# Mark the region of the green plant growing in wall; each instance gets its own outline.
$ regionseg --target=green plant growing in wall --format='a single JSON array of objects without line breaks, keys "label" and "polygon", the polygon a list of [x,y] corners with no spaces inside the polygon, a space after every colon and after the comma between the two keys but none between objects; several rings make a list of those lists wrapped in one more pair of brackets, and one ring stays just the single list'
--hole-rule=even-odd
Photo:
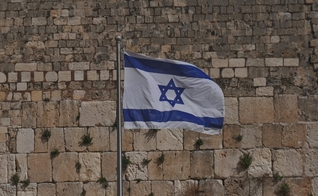
[{"label": "green plant growing in wall", "polygon": [[277,173],[276,172],[273,176],[273,177],[276,182],[282,180],[283,177],[281,176]]},{"label": "green plant growing in wall", "polygon": [[54,148],[50,153],[50,157],[53,158],[57,157],[60,153],[58,149],[56,148]]},{"label": "green plant growing in wall", "polygon": [[279,190],[278,193],[283,196],[287,196],[290,192],[290,188],[289,185],[285,182],[283,182],[282,185],[281,185]]},{"label": "green plant growing in wall", "polygon": [[140,183],[142,181],[139,177],[137,180],[136,178],[136,183]]},{"label": "green plant growing in wall", "polygon": [[163,164],[165,157],[163,153],[159,158],[158,156],[157,163],[160,164],[158,165]]},{"label": "green plant growing in wall", "polygon": [[47,129],[45,129],[41,137],[42,140],[47,141],[48,141],[51,136],[51,132]]},{"label": "green plant growing in wall", "polygon": [[237,142],[241,142],[243,138],[243,135],[239,134],[240,135],[234,136],[234,138]]},{"label": "green plant growing in wall", "polygon": [[76,172],[79,173],[81,168],[81,163],[77,161],[75,164]]},{"label": "green plant growing in wall", "polygon": [[107,188],[108,186],[108,182],[106,178],[102,177],[100,177],[97,182],[101,184],[104,188]]},{"label": "green plant growing in wall", "polygon": [[249,154],[251,153],[244,153],[241,157],[240,155],[240,160],[239,162],[241,166],[245,169],[249,168],[249,167],[251,164],[253,159],[251,155]]},{"label": "green plant growing in wall", "polygon": [[20,178],[18,174],[17,173],[15,174],[11,177],[11,181],[13,185],[17,185],[20,181]]},{"label": "green plant growing in wall", "polygon": [[197,149],[201,147],[200,146],[204,145],[203,144],[203,140],[200,138],[195,142],[195,146]]},{"label": "green plant growing in wall", "polygon": [[154,196],[154,193],[151,193],[147,196]]},{"label": "green plant growing in wall", "polygon": [[126,170],[129,165],[130,164],[131,164],[130,158],[125,155],[122,157],[122,166],[123,170]]},{"label": "green plant growing in wall", "polygon": [[23,183],[23,187],[25,187],[29,186],[30,182],[30,180],[28,179],[24,181],[20,181]]},{"label": "green plant growing in wall", "polygon": [[43,101],[45,102],[49,102],[51,100],[48,98],[44,98]]},{"label": "green plant growing in wall", "polygon": [[151,161],[153,159],[143,159],[142,165],[143,164],[144,165],[148,165]]},{"label": "green plant growing in wall", "polygon": [[81,138],[81,140],[80,145],[83,146],[87,146],[92,145],[92,140],[93,138],[89,135],[91,134],[84,134]]},{"label": "green plant growing in wall", "polygon": [[80,114],[78,114],[77,118],[76,116],[76,121],[79,121],[80,119]]}]

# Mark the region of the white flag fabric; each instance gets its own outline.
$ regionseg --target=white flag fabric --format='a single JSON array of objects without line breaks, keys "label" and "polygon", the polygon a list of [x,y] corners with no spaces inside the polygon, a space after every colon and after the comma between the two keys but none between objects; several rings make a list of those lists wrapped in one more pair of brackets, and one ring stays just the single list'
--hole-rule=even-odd
[{"label": "white flag fabric", "polygon": [[219,134],[222,130],[224,119],[224,96],[222,91],[218,85],[207,75],[197,67],[189,63],[173,60],[147,57],[141,54],[125,51],[124,56],[125,71],[123,103],[124,127],[128,129],[150,129],[179,128],[191,130],[208,134]]}]

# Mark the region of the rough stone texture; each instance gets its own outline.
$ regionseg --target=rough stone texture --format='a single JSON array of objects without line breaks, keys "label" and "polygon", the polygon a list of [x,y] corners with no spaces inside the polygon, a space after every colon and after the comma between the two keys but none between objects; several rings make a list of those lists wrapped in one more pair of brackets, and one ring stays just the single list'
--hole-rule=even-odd
[{"label": "rough stone texture", "polygon": [[84,188],[86,195],[87,196],[104,196],[106,191],[104,187],[99,183],[95,182],[88,182],[90,183],[86,183],[84,184]]},{"label": "rough stone texture", "polygon": [[102,154],[102,176],[108,177],[107,178],[107,180],[112,181],[116,181],[117,177],[117,161],[113,161],[116,160],[117,160],[117,152],[106,152]]},{"label": "rough stone texture", "polygon": [[160,150],[182,150],[183,148],[182,142],[183,138],[183,130],[181,129],[162,129],[158,131],[157,132],[157,149]]},{"label": "rough stone texture", "polygon": [[51,166],[50,155],[48,154],[29,154],[28,159],[28,172],[29,178],[31,182],[47,182],[51,181],[52,177]]},{"label": "rough stone texture", "polygon": [[150,152],[148,153],[148,157],[147,159],[152,161],[148,164],[148,176],[149,180],[159,180],[163,179],[163,166],[162,164],[158,162],[158,158],[162,156],[162,152]]},{"label": "rough stone texture", "polygon": [[89,151],[109,151],[109,144],[110,146],[109,137],[109,128],[107,127],[92,127],[88,129],[88,132],[90,136],[92,139],[92,145],[88,146]]},{"label": "rough stone texture", "polygon": [[251,150],[250,151],[251,155],[253,158],[252,163],[249,167],[248,170],[248,174],[253,177],[259,177],[272,176],[272,167],[271,156],[271,152],[269,149],[265,148],[259,148]]},{"label": "rough stone texture", "polygon": [[317,176],[318,172],[318,168],[316,160],[317,160],[318,156],[318,150],[316,149],[312,149],[307,152],[306,151],[305,158],[305,175],[310,177]]},{"label": "rough stone texture", "polygon": [[22,153],[29,153],[33,151],[34,149],[34,130],[30,128],[28,129],[19,129],[17,136],[17,152]]},{"label": "rough stone texture", "polygon": [[298,148],[302,147],[303,146],[305,141],[306,141],[306,125],[302,124],[289,124],[291,125],[284,126],[282,133],[282,145],[287,147]]},{"label": "rough stone texture", "polygon": [[204,179],[199,181],[199,195],[202,196],[223,196],[224,194],[224,188],[223,184],[221,180],[211,179]]},{"label": "rough stone texture", "polygon": [[0,155],[0,159],[1,163],[0,168],[0,183],[7,183],[7,179],[9,178],[7,169],[8,165],[8,156],[6,155]]},{"label": "rough stone texture", "polygon": [[24,184],[18,184],[17,196],[25,196],[23,195],[30,196],[36,196],[37,194],[37,184],[35,183],[31,183],[26,187],[22,185]]},{"label": "rough stone texture", "polygon": [[318,148],[318,123],[309,123],[311,124],[307,124],[307,133],[306,140],[308,143],[309,147],[314,148]]},{"label": "rough stone texture", "polygon": [[244,175],[239,177],[234,177],[232,176],[226,179],[225,179],[224,183],[225,191],[225,195],[249,195],[249,180],[247,176],[248,175]]},{"label": "rough stone texture", "polygon": [[53,179],[55,182],[72,181],[77,181],[79,178],[78,171],[77,173],[75,165],[78,161],[78,154],[73,152],[69,152],[65,153],[62,153],[55,157],[52,162],[53,170]]},{"label": "rough stone texture", "polygon": [[149,195],[151,192],[151,183],[148,181],[142,181],[140,182],[132,181],[130,185],[130,190],[131,188],[130,194],[133,195]]},{"label": "rough stone texture", "polygon": [[169,181],[152,181],[151,186],[152,193],[155,195],[161,195],[170,196],[174,196],[174,186],[173,182]]},{"label": "rough stone texture", "polygon": [[189,180],[183,181],[176,180],[175,183],[175,194],[173,195],[177,196],[190,195],[195,195],[198,191],[198,181],[193,180]]},{"label": "rough stone texture", "polygon": [[37,127],[55,127],[58,125],[59,121],[59,115],[58,106],[56,102],[38,102],[37,107]]},{"label": "rough stone texture", "polygon": [[302,156],[300,152],[294,149],[290,149],[288,150],[277,150],[273,151],[273,173],[277,173],[284,177],[293,176],[301,176],[303,173],[303,169]]},{"label": "rough stone texture", "polygon": [[47,183],[40,183],[39,185],[38,183],[37,191],[37,195],[54,195],[56,192],[56,188],[55,184]]},{"label": "rough stone texture", "polygon": [[124,155],[129,159],[131,163],[128,166],[125,172],[125,175],[126,179],[130,180],[134,180],[138,179],[145,180],[148,178],[148,170],[147,165],[143,164],[143,160],[147,159],[147,153],[143,152],[128,152]]},{"label": "rough stone texture", "polygon": [[239,157],[243,155],[243,154],[241,151],[232,149],[227,149],[223,150],[215,150],[214,153],[214,163],[215,177],[220,178],[226,178],[230,176],[234,176],[238,175],[239,171]]},{"label": "rough stone texture", "polygon": [[229,98],[225,98],[225,123],[228,124],[234,124],[238,123],[238,100],[236,98],[232,98],[228,97]]},{"label": "rough stone texture", "polygon": [[28,172],[27,165],[27,155],[25,154],[17,154],[15,160],[16,158],[16,165],[17,169],[16,169],[19,174],[20,180],[20,181],[24,181],[28,179],[28,175],[27,170]]},{"label": "rough stone texture", "polygon": [[282,144],[281,142],[282,138],[282,134],[283,126],[280,124],[263,124],[262,137],[263,144],[265,147],[272,148],[281,148]]},{"label": "rough stone texture", "polygon": [[195,152],[191,152],[190,173],[191,178],[195,178],[193,179],[200,178],[213,178],[214,174],[213,167],[213,151],[193,151]]},{"label": "rough stone texture", "polygon": [[86,128],[66,128],[64,129],[65,141],[65,147],[67,151],[83,151],[87,148],[85,147],[87,146],[81,145],[82,140],[81,138],[88,132],[84,129]]},{"label": "rough stone texture", "polygon": [[79,111],[78,102],[71,100],[60,101],[59,115],[60,113],[59,120],[59,125],[62,126],[76,126],[77,124],[78,118],[80,117],[79,115]]},{"label": "rough stone texture", "polygon": [[[244,124],[251,123],[269,123],[273,122],[274,118],[274,111],[273,100],[272,98],[258,97],[247,97],[243,98],[239,98],[239,112],[240,122]],[[252,104],[255,107],[251,107]]]},{"label": "rough stone texture", "polygon": [[[100,164],[101,164],[100,155],[99,153],[80,153],[79,156],[79,163],[81,164],[81,168],[79,174],[80,180],[83,181],[97,181],[99,178],[101,173],[101,169]],[[75,167],[75,162],[74,164],[74,169]]]},{"label": "rough stone texture", "polygon": [[169,152],[164,152],[163,172],[163,176],[165,180],[166,180],[187,179],[190,174],[190,152],[186,151],[167,151]]},{"label": "rough stone texture", "polygon": [[65,182],[63,183],[57,183],[57,187],[56,189],[57,195],[62,196],[79,195],[81,195],[83,192],[83,184],[80,182]]},{"label": "rough stone texture", "polygon": [[134,150],[139,151],[147,151],[156,150],[156,141],[158,133],[158,132],[154,130],[150,130],[142,129],[140,130],[136,130],[134,133],[134,142],[135,140],[134,146]]},{"label": "rough stone texture", "polygon": [[16,186],[9,184],[0,184],[0,195],[11,196],[16,196]]},{"label": "rough stone texture", "polygon": [[200,139],[203,141],[203,145],[200,146],[199,149],[218,149],[222,148],[222,134],[216,135],[210,135],[196,132],[188,130],[184,131],[184,139],[183,141],[185,150],[195,150],[199,148],[195,144],[198,139]]},{"label": "rough stone texture", "polygon": [[80,126],[111,126],[114,124],[116,117],[116,103],[111,101],[97,102],[99,101],[95,101],[91,102],[82,102],[80,112],[81,114],[79,124],[80,122]]},{"label": "rough stone texture", "polygon": [[296,122],[298,117],[297,110],[297,96],[295,95],[280,95],[276,97],[275,98],[274,102],[275,112],[275,121],[278,122],[288,123],[292,123]]}]

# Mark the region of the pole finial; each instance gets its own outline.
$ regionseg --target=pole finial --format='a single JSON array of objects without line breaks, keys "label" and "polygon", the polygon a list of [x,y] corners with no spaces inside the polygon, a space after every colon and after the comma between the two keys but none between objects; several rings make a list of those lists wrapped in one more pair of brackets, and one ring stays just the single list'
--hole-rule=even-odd
[{"label": "pole finial", "polygon": [[121,41],[122,37],[119,35],[118,35],[115,37],[116,41]]}]

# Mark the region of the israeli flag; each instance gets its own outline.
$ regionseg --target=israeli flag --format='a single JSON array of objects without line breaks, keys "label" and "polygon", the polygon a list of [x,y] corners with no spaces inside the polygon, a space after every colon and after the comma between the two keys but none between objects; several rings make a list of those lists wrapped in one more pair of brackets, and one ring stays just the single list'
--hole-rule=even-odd
[{"label": "israeli flag", "polygon": [[123,104],[124,127],[128,129],[146,129],[179,128],[191,130],[208,134],[219,134],[222,130],[224,119],[224,96],[222,91],[218,85],[207,75],[197,67],[189,63],[173,60],[156,58],[152,58],[139,54],[125,51],[124,57],[125,69]]}]

